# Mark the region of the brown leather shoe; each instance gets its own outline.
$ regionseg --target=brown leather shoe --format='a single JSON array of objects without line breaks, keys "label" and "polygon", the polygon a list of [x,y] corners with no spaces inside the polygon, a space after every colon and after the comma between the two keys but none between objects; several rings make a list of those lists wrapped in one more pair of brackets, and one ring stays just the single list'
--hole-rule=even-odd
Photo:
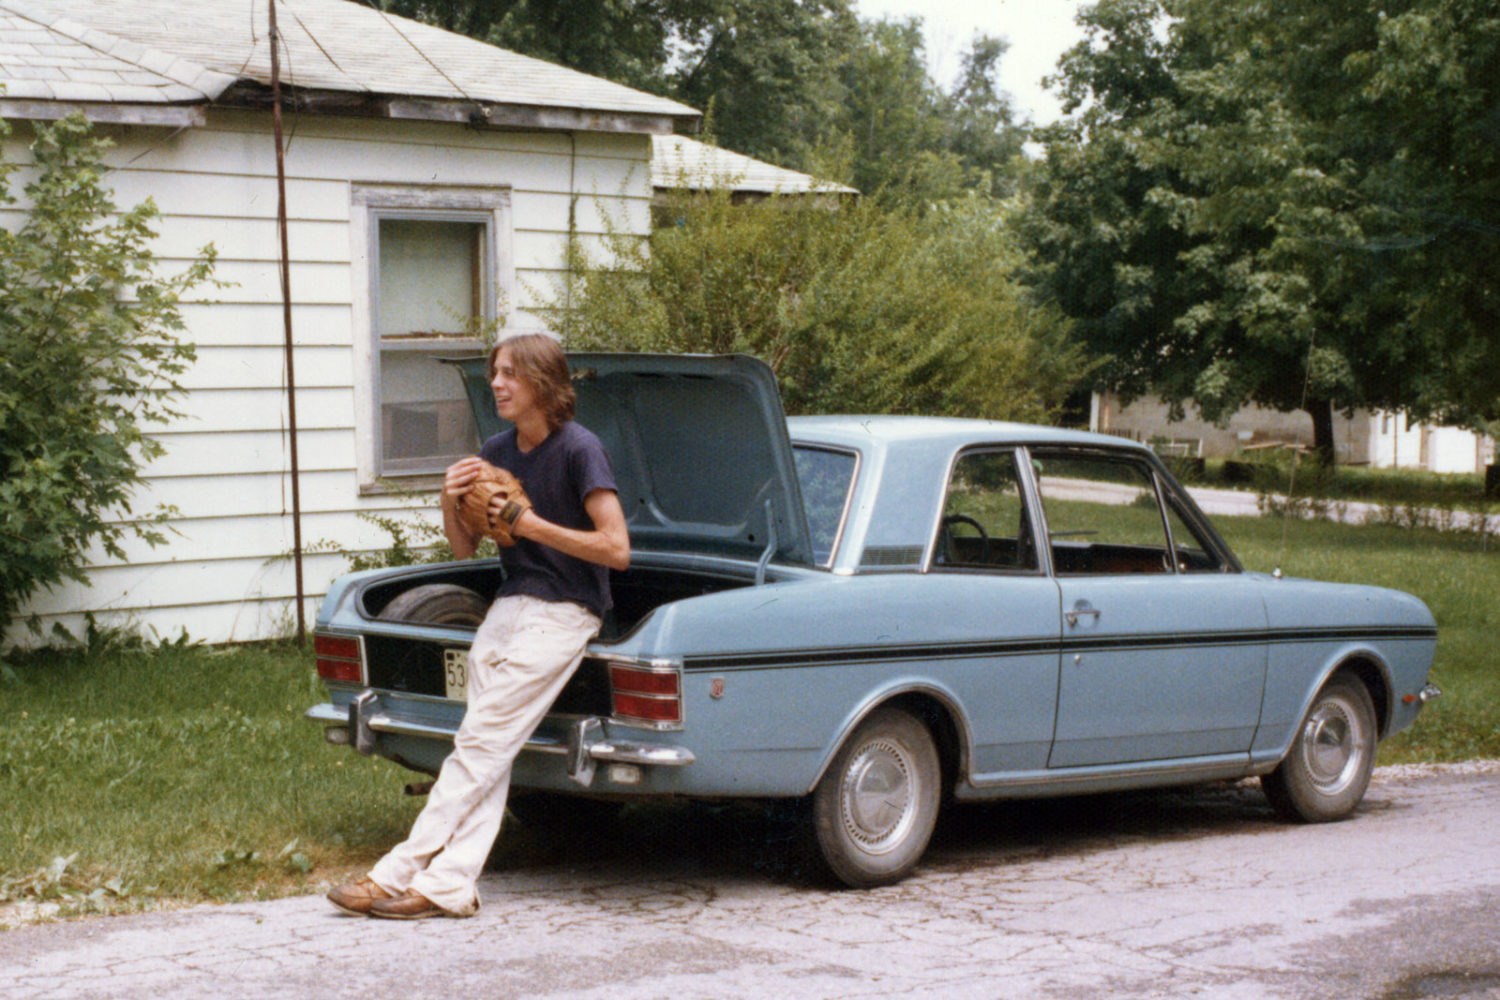
[{"label": "brown leather shoe", "polygon": [[418,919],[443,916],[447,915],[446,911],[420,894],[408,889],[403,895],[374,902],[369,909],[369,914],[374,917],[392,919]]},{"label": "brown leather shoe", "polygon": [[338,886],[327,893],[327,898],[339,910],[350,915],[359,916],[368,915],[375,902],[391,899],[391,895],[368,878]]}]

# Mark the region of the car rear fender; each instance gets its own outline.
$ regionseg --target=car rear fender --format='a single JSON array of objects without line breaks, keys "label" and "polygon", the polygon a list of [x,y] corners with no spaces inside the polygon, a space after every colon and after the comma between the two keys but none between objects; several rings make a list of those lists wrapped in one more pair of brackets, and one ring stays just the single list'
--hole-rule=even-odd
[{"label": "car rear fender", "polygon": [[972,734],[959,700],[950,689],[931,679],[898,679],[870,693],[845,716],[834,738],[825,748],[819,765],[806,791],[810,794],[822,779],[840,748],[859,724],[876,709],[887,706],[902,708],[927,725],[937,743],[944,775],[945,788],[951,789],[954,782],[967,775],[971,758]]}]

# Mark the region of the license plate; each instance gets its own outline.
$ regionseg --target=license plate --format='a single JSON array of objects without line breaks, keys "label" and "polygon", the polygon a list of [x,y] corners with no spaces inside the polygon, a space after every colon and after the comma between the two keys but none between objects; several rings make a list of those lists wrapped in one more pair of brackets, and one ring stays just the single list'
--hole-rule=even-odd
[{"label": "license plate", "polygon": [[466,689],[468,666],[468,651],[463,649],[444,649],[444,675],[447,699],[466,702]]}]

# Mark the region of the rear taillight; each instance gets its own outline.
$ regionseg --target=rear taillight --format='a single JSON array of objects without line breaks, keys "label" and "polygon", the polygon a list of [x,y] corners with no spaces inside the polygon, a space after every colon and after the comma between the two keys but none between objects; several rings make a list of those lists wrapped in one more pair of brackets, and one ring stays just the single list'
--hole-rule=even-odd
[{"label": "rear taillight", "polygon": [[680,725],[682,721],[681,674],[676,668],[654,669],[610,664],[613,716],[618,719],[665,727]]},{"label": "rear taillight", "polygon": [[360,640],[356,637],[319,633],[314,635],[314,649],[317,673],[326,682],[362,683],[362,660]]}]

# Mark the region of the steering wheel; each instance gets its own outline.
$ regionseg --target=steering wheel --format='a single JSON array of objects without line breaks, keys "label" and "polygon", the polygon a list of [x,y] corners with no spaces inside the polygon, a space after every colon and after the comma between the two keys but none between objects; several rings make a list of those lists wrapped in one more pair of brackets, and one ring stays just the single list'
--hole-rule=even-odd
[{"label": "steering wheel", "polygon": [[942,547],[947,555],[945,561],[950,563],[957,562],[954,558],[952,526],[959,524],[969,525],[979,534],[980,544],[978,563],[987,564],[989,559],[990,538],[982,525],[974,518],[964,514],[952,513],[944,516],[942,520]]}]

